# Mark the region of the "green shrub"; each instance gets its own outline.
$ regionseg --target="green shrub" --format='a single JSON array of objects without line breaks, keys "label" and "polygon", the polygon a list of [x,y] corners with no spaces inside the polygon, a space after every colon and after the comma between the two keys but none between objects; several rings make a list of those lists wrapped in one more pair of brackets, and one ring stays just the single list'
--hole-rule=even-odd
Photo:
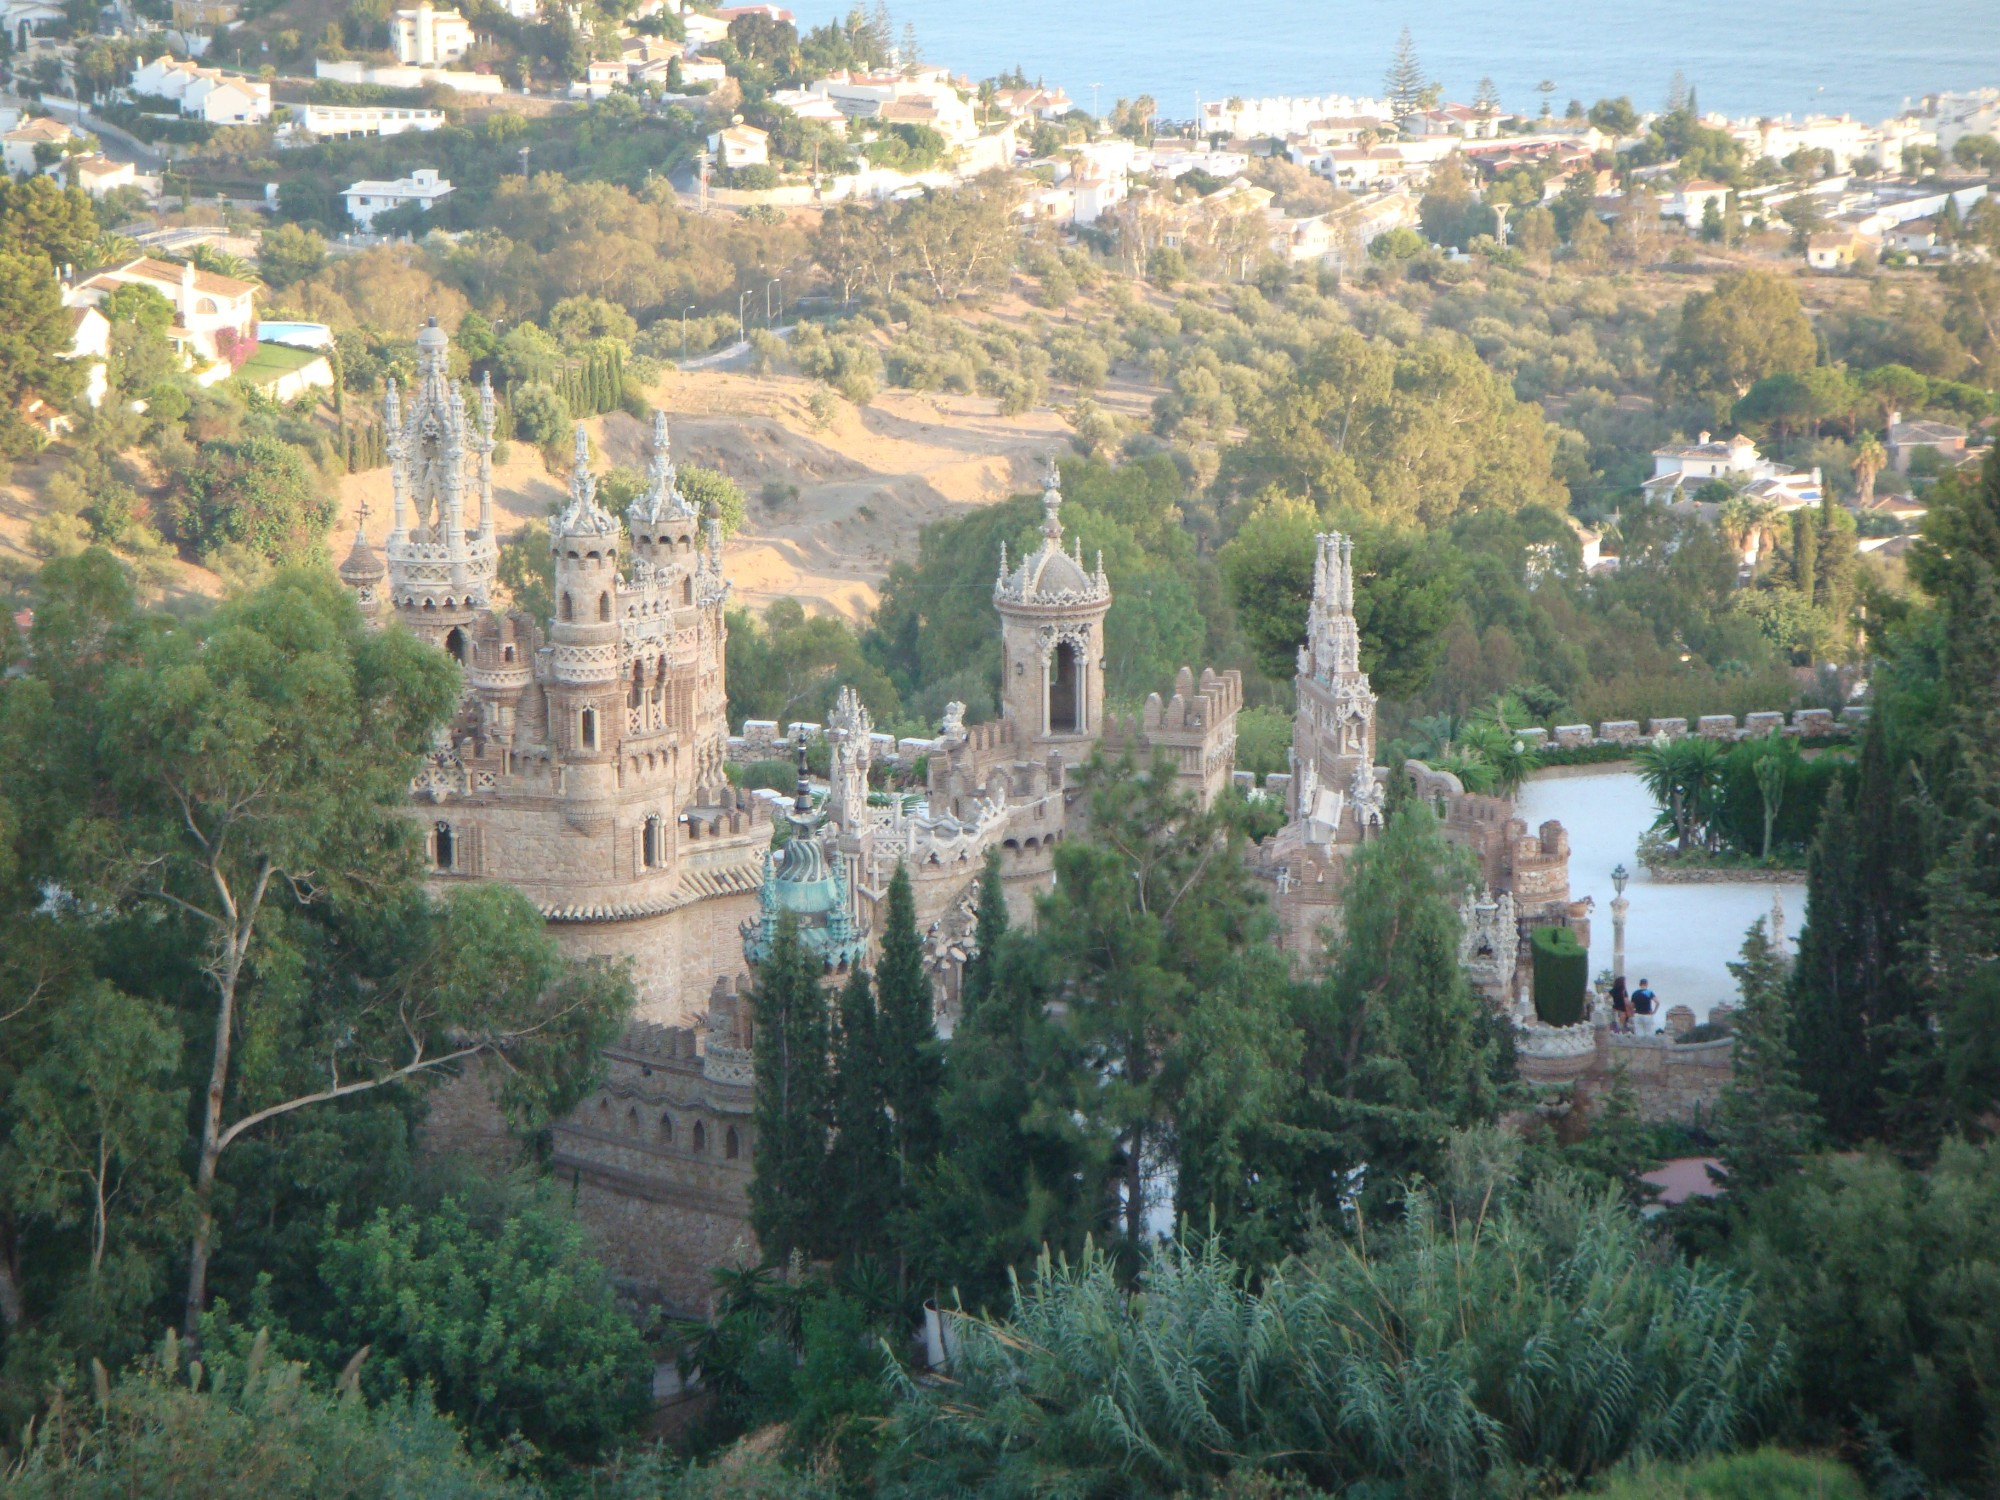
[{"label": "green shrub", "polygon": [[1765,1448],[1686,1466],[1649,1465],[1620,1475],[1590,1493],[1604,1500],[1863,1500],[1868,1492],[1853,1471],[1830,1459],[1789,1453],[1773,1448]]},{"label": "green shrub", "polygon": [[1571,928],[1550,926],[1534,929],[1531,938],[1534,1002],[1538,1017],[1546,1024],[1554,1026],[1574,1025],[1582,1019],[1584,997],[1588,976],[1588,953]]}]

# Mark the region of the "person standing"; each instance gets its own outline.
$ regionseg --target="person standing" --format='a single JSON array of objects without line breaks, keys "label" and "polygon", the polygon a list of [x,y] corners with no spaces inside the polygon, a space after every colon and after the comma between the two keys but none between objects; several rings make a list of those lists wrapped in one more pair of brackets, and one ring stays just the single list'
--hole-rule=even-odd
[{"label": "person standing", "polygon": [[1648,980],[1642,977],[1638,988],[1631,994],[1631,1006],[1636,1018],[1636,1031],[1643,1036],[1656,1034],[1657,1026],[1654,1018],[1657,1010],[1657,998]]},{"label": "person standing", "polygon": [[1612,1029],[1623,1034],[1632,1031],[1632,1006],[1623,975],[1614,978],[1610,992],[1609,1000],[1612,1012]]}]

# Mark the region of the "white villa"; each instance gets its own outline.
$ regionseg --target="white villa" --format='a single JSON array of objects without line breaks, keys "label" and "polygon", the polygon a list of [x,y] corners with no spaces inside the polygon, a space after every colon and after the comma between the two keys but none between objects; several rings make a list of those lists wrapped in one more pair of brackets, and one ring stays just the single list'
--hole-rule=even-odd
[{"label": "white villa", "polygon": [[393,180],[361,180],[347,188],[343,195],[349,216],[364,231],[370,230],[376,217],[410,203],[418,203],[426,213],[440,200],[454,191],[452,182],[440,178],[437,168],[418,168],[409,177]]},{"label": "white villa", "polygon": [[166,261],[144,256],[96,272],[64,292],[64,302],[71,307],[96,307],[121,285],[144,285],[160,293],[174,309],[175,321],[168,331],[170,340],[183,354],[207,364],[222,358],[225,347],[254,340],[257,322],[254,302],[261,286],[200,270],[191,264]]},{"label": "white villa", "polygon": [[1820,503],[1823,494],[1821,470],[1793,471],[1763,458],[1750,438],[1740,434],[1726,441],[1711,441],[1711,434],[1703,430],[1695,443],[1669,446],[1654,452],[1655,474],[1640,486],[1649,499],[1671,503],[1692,500],[1697,492],[1711,482],[1719,482],[1740,493],[1787,511]]}]

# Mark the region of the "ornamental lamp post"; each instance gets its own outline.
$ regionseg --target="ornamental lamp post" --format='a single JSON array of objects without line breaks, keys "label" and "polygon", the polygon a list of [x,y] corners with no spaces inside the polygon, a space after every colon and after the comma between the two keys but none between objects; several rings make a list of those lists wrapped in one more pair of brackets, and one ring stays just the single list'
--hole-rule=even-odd
[{"label": "ornamental lamp post", "polygon": [[1610,872],[1615,894],[1611,904],[1614,932],[1613,971],[1614,981],[1622,981],[1625,976],[1625,929],[1629,903],[1624,896],[1629,874],[1621,862]]}]

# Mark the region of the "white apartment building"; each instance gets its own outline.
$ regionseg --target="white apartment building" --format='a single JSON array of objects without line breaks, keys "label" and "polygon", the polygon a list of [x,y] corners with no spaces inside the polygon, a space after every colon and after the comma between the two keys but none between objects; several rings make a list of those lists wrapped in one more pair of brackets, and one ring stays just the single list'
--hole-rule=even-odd
[{"label": "white apartment building", "polygon": [[426,1],[414,8],[397,10],[391,20],[391,43],[401,63],[418,66],[443,66],[461,59],[474,45],[472,25],[456,10],[436,10]]},{"label": "white apartment building", "polygon": [[447,121],[444,113],[436,110],[374,106],[341,106],[310,103],[291,107],[293,125],[300,131],[320,139],[340,139],[399,135],[410,132],[426,132],[441,129]]}]

